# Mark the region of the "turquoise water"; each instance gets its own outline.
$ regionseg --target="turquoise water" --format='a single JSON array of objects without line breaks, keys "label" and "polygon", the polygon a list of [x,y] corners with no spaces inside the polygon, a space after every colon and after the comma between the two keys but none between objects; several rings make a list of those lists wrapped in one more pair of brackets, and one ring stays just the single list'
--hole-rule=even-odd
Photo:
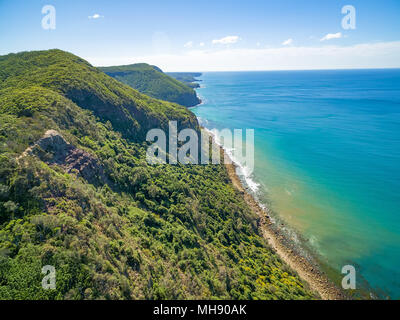
[{"label": "turquoise water", "polygon": [[358,284],[365,278],[374,290],[392,298],[400,298],[400,92],[400,70],[337,70],[331,71],[224,72],[204,73],[201,79],[202,88],[197,91],[205,103],[192,109],[206,128],[230,128],[255,129],[255,167],[252,179],[258,184],[257,195],[267,205],[283,220],[306,239],[306,245],[316,250],[324,262],[340,276],[342,266],[352,264],[356,267]]}]

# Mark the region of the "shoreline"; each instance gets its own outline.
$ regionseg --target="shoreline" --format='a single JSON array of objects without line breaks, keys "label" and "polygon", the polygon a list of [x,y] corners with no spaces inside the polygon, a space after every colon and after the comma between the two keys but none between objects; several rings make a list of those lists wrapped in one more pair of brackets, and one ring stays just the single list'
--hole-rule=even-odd
[{"label": "shoreline", "polygon": [[[239,192],[242,196],[245,202],[249,207],[259,218],[258,226],[263,237],[269,245],[285,263],[298,274],[301,280],[305,282],[313,293],[318,295],[322,300],[344,300],[348,299],[345,295],[327,276],[320,268],[316,262],[306,258],[299,251],[287,235],[280,231],[269,215],[252,194],[250,194],[245,186],[247,183],[240,178],[236,172],[238,166],[222,146],[216,140],[216,138],[212,132],[200,124],[200,128],[208,133],[209,137],[216,142],[219,147],[223,159],[229,158],[230,162],[224,161],[228,176],[232,184]],[[200,98],[196,89],[195,91],[200,103],[188,108],[190,109],[203,104],[204,100]]]},{"label": "shoreline", "polygon": [[[312,263],[300,254],[291,244],[291,240],[284,234],[276,229],[275,225],[265,211],[243,185],[243,183],[236,173],[236,169],[237,165],[232,162],[232,164],[225,164],[229,177],[234,187],[240,192],[248,206],[260,219],[258,224],[263,236],[271,247],[285,263],[289,265],[298,274],[301,279],[307,283],[311,290],[316,293],[324,300],[345,300],[347,299],[343,292],[321,271],[316,263]],[[220,147],[224,156],[226,154],[222,147]]]},{"label": "shoreline", "polygon": [[[337,287],[320,268],[316,261],[311,261],[298,251],[295,245],[293,245],[293,241],[289,239],[287,235],[280,231],[269,215],[261,206],[255,198],[246,189],[245,184],[236,173],[237,164],[233,160],[229,158],[231,163],[224,162],[228,175],[232,184],[239,192],[249,207],[259,218],[259,222],[258,226],[263,237],[270,246],[285,263],[298,274],[301,279],[308,285],[311,291],[315,293],[323,300],[346,300],[348,299],[342,290]],[[223,159],[229,156],[221,145],[219,146]],[[211,133],[211,139],[215,138]]]},{"label": "shoreline", "polygon": [[[257,200],[247,189],[247,184],[246,179],[242,180],[238,175],[236,170],[238,166],[226,150],[220,145],[211,131],[199,123],[201,129],[206,131],[211,139],[215,141],[219,148],[223,159],[229,158],[230,162],[224,161],[225,166],[232,185],[237,189],[250,209],[258,216],[259,220],[258,226],[263,237],[269,245],[286,264],[299,275],[300,279],[306,283],[311,291],[324,300],[345,300],[350,299],[345,294],[321,269],[320,265],[308,251],[301,252],[299,246],[290,239],[287,234],[278,229],[277,223],[284,225],[281,221],[275,221]],[[204,99],[200,98],[196,89],[196,93],[202,102],[198,106],[204,103]],[[199,118],[196,116],[199,122]]]}]

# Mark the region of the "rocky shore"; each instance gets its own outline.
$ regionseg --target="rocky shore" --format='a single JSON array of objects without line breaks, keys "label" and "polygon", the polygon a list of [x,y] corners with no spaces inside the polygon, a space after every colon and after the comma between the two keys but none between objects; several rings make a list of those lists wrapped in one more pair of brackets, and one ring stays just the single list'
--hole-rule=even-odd
[{"label": "rocky shore", "polygon": [[[290,239],[284,233],[280,232],[276,225],[271,219],[266,212],[246,189],[236,172],[236,164],[225,164],[229,176],[233,184],[242,195],[244,199],[249,206],[259,217],[259,227],[263,236],[268,242],[274,251],[275,250],[282,260],[286,262],[309,286],[312,291],[325,300],[343,300],[347,299],[343,292],[329,279],[325,273],[321,271],[316,262],[306,258],[297,250]],[[227,156],[221,148],[225,158]]]}]

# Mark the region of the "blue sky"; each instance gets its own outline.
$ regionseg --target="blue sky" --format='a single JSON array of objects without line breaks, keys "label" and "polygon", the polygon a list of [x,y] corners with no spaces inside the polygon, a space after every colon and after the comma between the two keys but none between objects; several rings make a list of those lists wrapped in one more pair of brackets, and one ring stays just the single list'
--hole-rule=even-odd
[{"label": "blue sky", "polygon": [[[159,65],[163,69],[175,71],[301,69],[388,67],[400,67],[400,0],[353,0],[305,1],[289,0],[269,1],[265,0],[227,1],[190,0],[138,1],[48,0],[44,1],[0,0],[0,54],[30,50],[57,48],[69,51],[86,59],[94,65],[107,65],[146,62]],[[343,5],[352,5],[356,10],[356,30],[344,30],[340,22],[344,16],[341,12]],[[41,11],[44,5],[53,5],[56,10],[56,28],[52,30],[43,30],[41,22],[43,15]],[[329,34],[328,40],[320,41]]]}]

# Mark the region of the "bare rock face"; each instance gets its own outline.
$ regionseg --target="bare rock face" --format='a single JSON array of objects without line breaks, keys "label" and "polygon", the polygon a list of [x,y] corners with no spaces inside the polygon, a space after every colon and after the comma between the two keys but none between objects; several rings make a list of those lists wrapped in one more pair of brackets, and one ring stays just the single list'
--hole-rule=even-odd
[{"label": "bare rock face", "polygon": [[68,173],[76,173],[77,175],[82,177],[90,183],[95,184],[102,184],[108,182],[102,167],[97,158],[96,158],[89,153],[68,143],[60,133],[54,130],[48,130],[42,138],[38,140],[35,144],[24,152],[25,155],[34,155],[38,157],[43,161],[49,164],[55,164],[61,166]]},{"label": "bare rock face", "polygon": [[46,162],[60,164],[60,165],[64,164],[67,157],[75,148],[65,140],[61,134],[54,130],[48,130],[42,138],[38,140],[28,153],[34,154]]}]

